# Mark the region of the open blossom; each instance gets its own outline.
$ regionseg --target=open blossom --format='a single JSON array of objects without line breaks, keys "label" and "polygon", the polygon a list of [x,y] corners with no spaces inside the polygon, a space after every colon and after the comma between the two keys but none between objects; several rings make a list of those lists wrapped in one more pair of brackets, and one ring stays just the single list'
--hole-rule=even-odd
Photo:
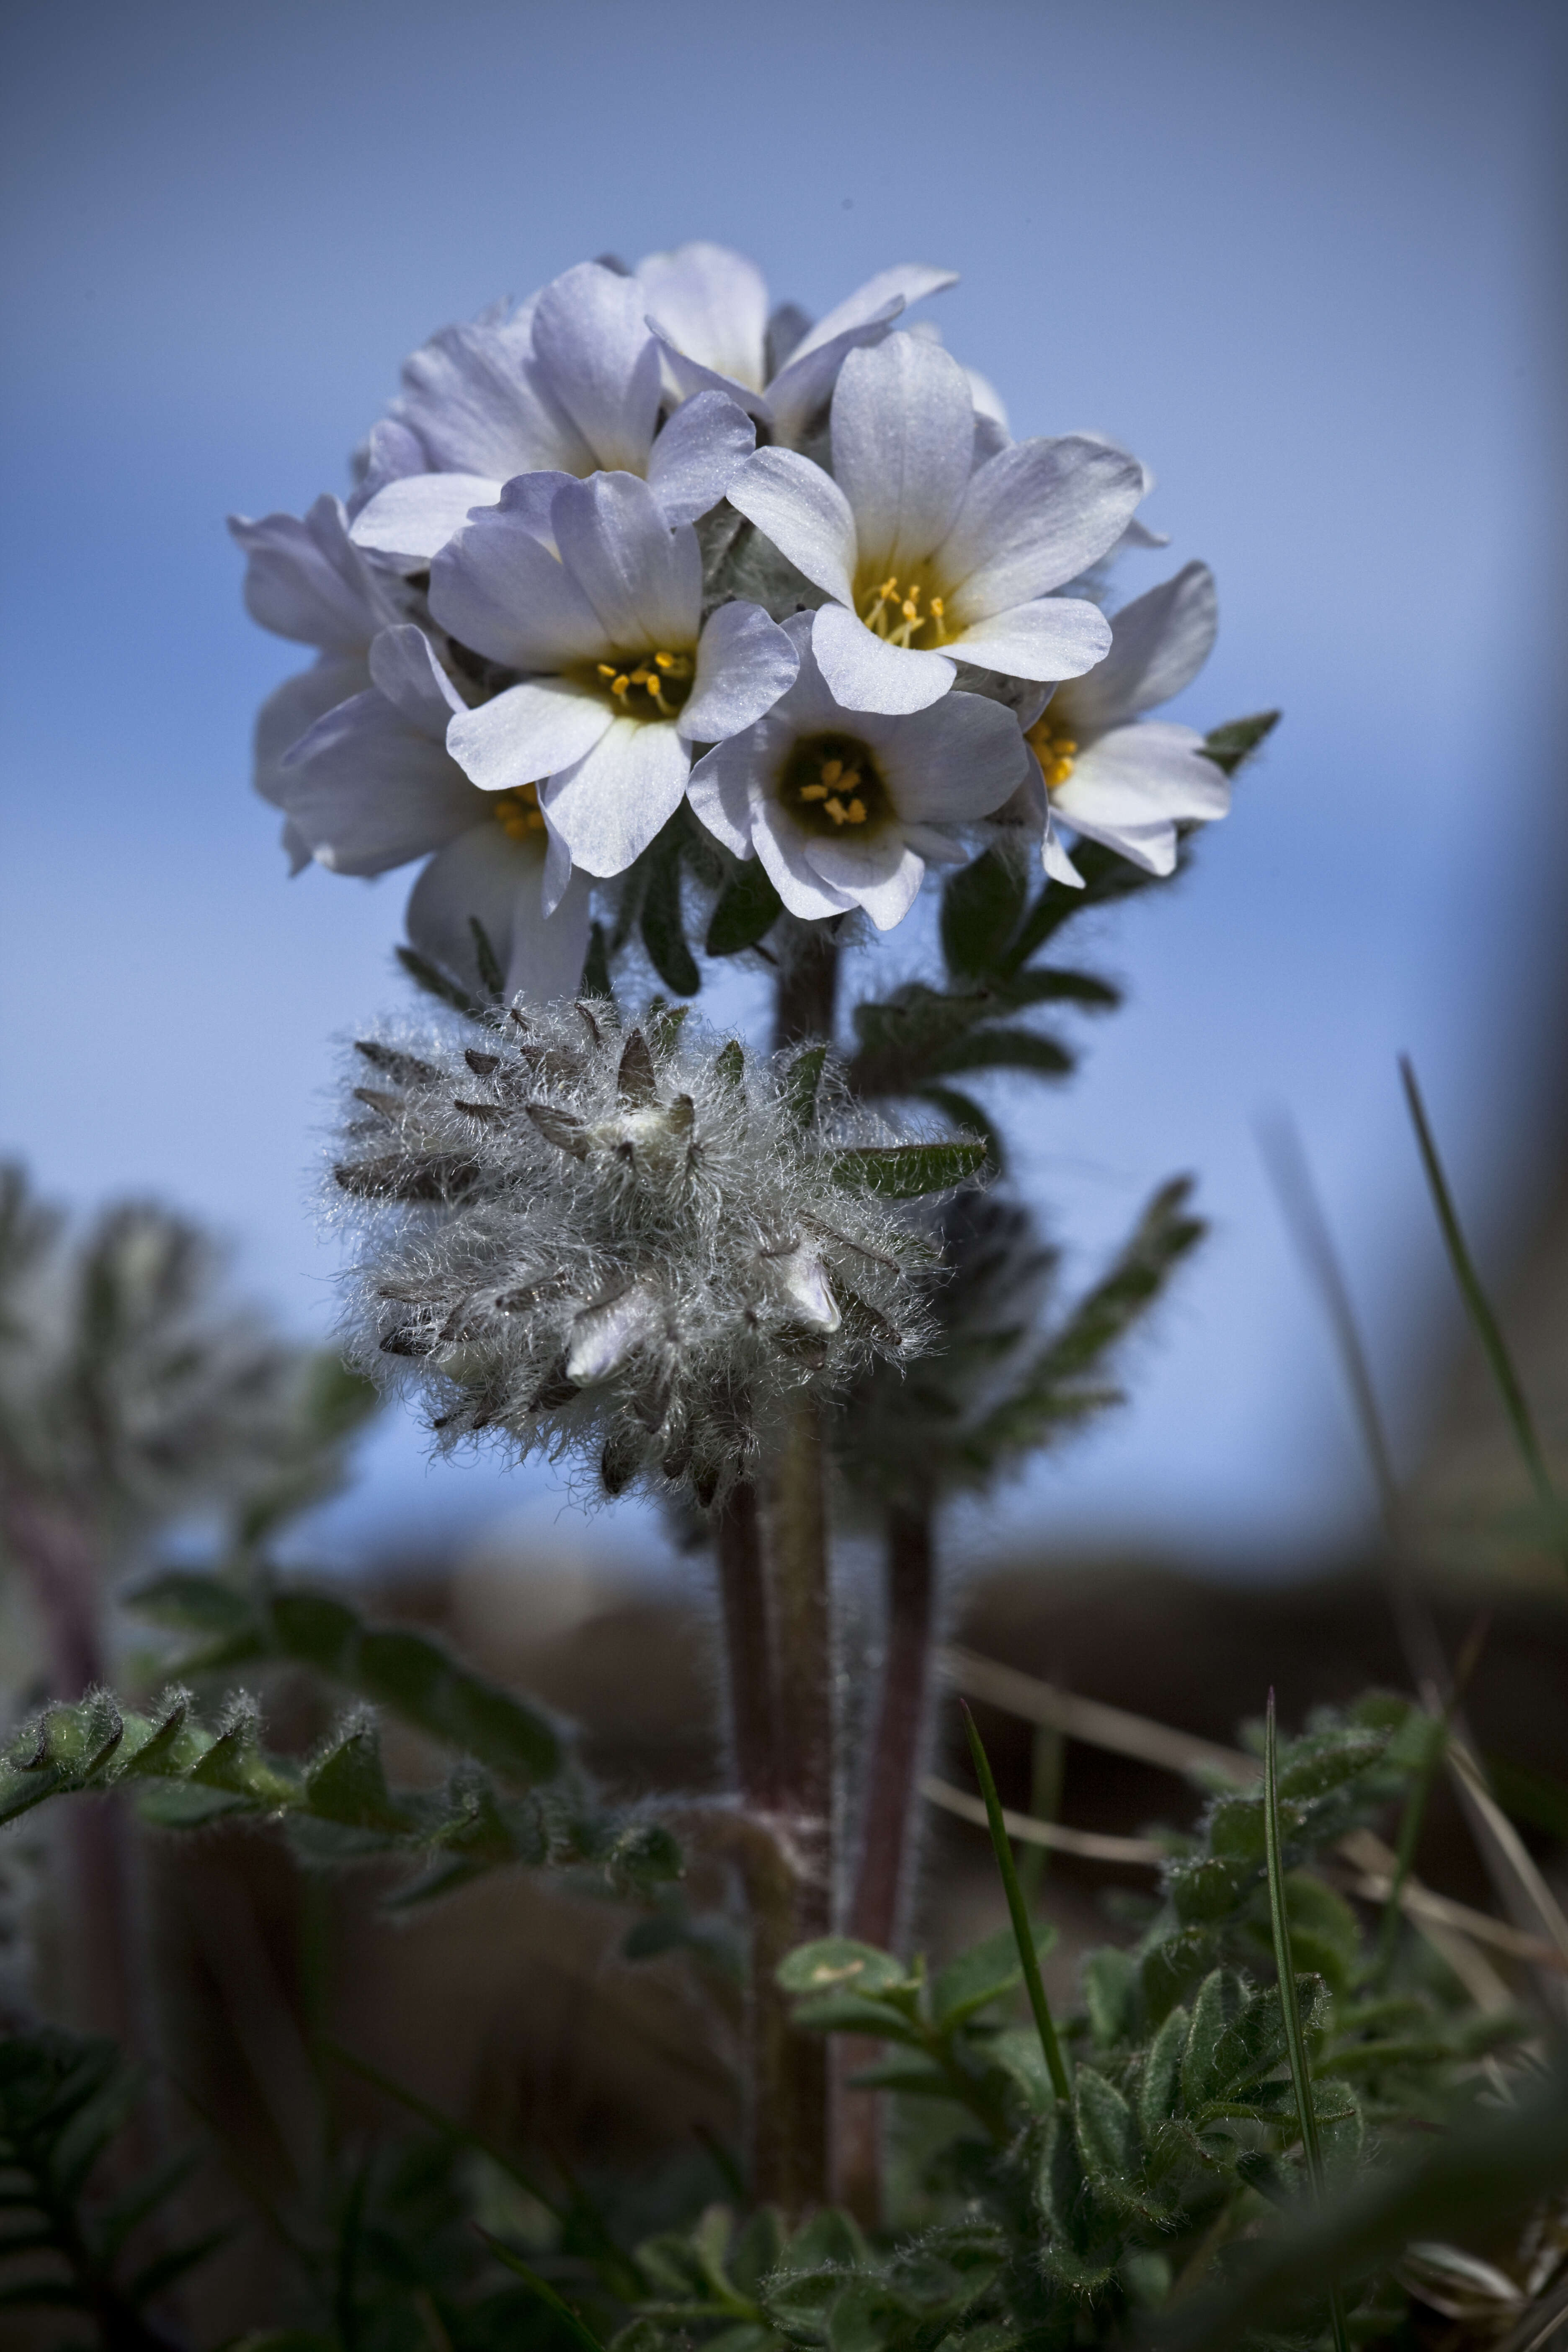
[{"label": "open blossom", "polygon": [[1188,726],[1144,719],[1142,714],[1181,692],[1201,667],[1215,640],[1217,610],[1213,576],[1205,565],[1196,562],[1113,615],[1111,651],[1089,676],[1059,687],[1026,736],[1038,764],[1031,780],[1031,803],[1043,832],[1046,866],[1054,877],[1077,887],[1081,880],[1055,833],[1058,823],[1109,846],[1151,873],[1166,876],[1175,865],[1178,825],[1223,818],[1231,801],[1226,777],[1204,752],[1204,737]]},{"label": "open blossom", "polygon": [[846,710],[832,696],[811,649],[812,615],[805,613],[784,624],[801,657],[796,681],[760,720],[710,751],[693,769],[688,796],[707,828],[740,858],[759,857],[789,912],[817,919],[859,905],[883,930],[900,921],[919,890],[927,862],[963,863],[968,852],[944,827],[973,822],[1007,801],[1034,763],[1009,709],[981,696],[955,691],[927,710],[900,717]]},{"label": "open blossom", "polygon": [[724,392],[770,427],[775,445],[793,446],[826,404],[846,355],[852,350],[879,341],[909,305],[956,282],[956,273],[918,264],[898,265],[877,274],[815,324],[792,305],[770,310],[766,283],[753,263],[731,249],[702,241],[646,257],[635,269],[648,317],[667,345],[666,373],[683,396],[711,388]]},{"label": "open blossom", "polygon": [[831,405],[832,476],[796,451],[767,447],[746,462],[728,498],[830,601],[817,612],[811,642],[825,679],[845,708],[894,714],[926,709],[952,688],[959,661],[1029,681],[1052,682],[1079,676],[1105,656],[1110,637],[1104,617],[1091,603],[1050,593],[1087,570],[1116,542],[1142,492],[1142,467],[1125,454],[1088,439],[1028,440],[1002,448],[975,467],[975,411],[965,373],[942,348],[910,334],[894,333],[875,349],[853,351],[844,362]]},{"label": "open blossom", "polygon": [[[314,665],[287,679],[264,701],[254,727],[254,783],[258,793],[275,806],[284,806],[280,762],[292,743],[324,712],[369,687],[368,650],[378,631],[402,617],[399,582],[379,574],[350,542],[348,515],[336,497],[322,495],[301,519],[279,512],[257,520],[231,516],[228,529],[247,557],[244,595],[250,616],[274,634],[320,649]],[[286,824],[284,840],[295,870],[309,860],[310,850]]]},{"label": "open blossom", "polygon": [[540,807],[577,866],[594,876],[613,876],[630,865],[678,808],[688,786],[693,741],[717,742],[755,721],[793,681],[799,661],[793,640],[758,606],[740,600],[721,605],[703,625],[701,561],[696,534],[688,525],[670,530],[649,486],[632,475],[615,471],[553,488],[545,520],[528,479],[510,485],[498,508],[479,513],[437,558],[429,588],[432,613],[462,644],[521,677],[478,708],[456,714],[447,732],[447,748],[471,781],[487,792],[514,792],[537,784]]},{"label": "open blossom", "polygon": [[637,281],[592,261],[565,272],[510,317],[489,317],[441,331],[405,364],[404,392],[369,440],[370,495],[353,524],[356,545],[414,566],[426,564],[464,523],[471,509],[496,504],[505,481],[528,473],[582,478],[600,470],[626,471],[646,478],[669,523],[689,522],[716,505],[756,441],[752,422],[722,391],[710,391],[667,412],[661,346],[647,326],[645,296]]},{"label": "open blossom", "polygon": [[369,649],[370,687],[326,713],[292,748],[280,771],[281,802],[300,839],[317,862],[333,872],[371,877],[426,856],[430,860],[410,896],[406,926],[414,948],[471,984],[481,978],[473,923],[478,920],[502,970],[507,991],[542,999],[572,994],[580,984],[589,933],[590,890],[531,791],[488,795],[474,789],[445,748],[446,730],[453,716],[467,709],[419,628],[407,624],[381,632]]}]

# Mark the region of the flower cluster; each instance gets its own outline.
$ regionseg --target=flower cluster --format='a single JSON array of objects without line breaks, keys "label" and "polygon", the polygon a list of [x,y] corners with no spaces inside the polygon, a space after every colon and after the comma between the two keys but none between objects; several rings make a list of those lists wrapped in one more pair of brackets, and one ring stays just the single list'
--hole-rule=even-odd
[{"label": "flower cluster", "polygon": [[363,876],[428,856],[408,907],[415,947],[456,974],[476,971],[478,924],[513,993],[548,1002],[579,987],[595,883],[626,873],[685,802],[737,859],[759,858],[789,912],[810,921],[860,907],[883,929],[901,919],[931,863],[963,862],[975,822],[999,814],[1038,831],[1047,872],[1076,882],[1058,824],[1167,871],[1179,826],[1224,814],[1226,783],[1191,730],[1142,719],[1191,678],[1214,638],[1213,581],[1200,564],[1106,619],[1104,563],[1122,543],[1155,543],[1134,514],[1150,478],[1134,457],[1086,434],[1012,441],[996,395],[905,310],[952,277],[916,264],[884,271],[815,325],[790,307],[773,310],[755,268],[725,248],[695,243],[638,264],[583,263],[525,301],[439,333],[406,363],[402,392],[367,437],[353,498],[231,526],[248,557],[247,604],[263,625],[318,648],[318,661],[271,696],[257,726],[258,788],[284,810],[290,857]]},{"label": "flower cluster", "polygon": [[750,1465],[758,1427],[789,1391],[917,1353],[927,1333],[922,1300],[931,1255],[889,1193],[926,1188],[902,1180],[920,1151],[834,1098],[819,1049],[758,1061],[668,1011],[626,1030],[609,1004],[584,1001],[525,1013],[518,1006],[482,1027],[363,1040],[349,1152],[332,1171],[337,1192],[371,1212],[373,1233],[353,1276],[359,1361],[384,1381],[414,1368],[437,1398],[436,1427],[446,1444],[486,1430],[590,1465],[612,1495],[639,1477],[683,1482],[707,1505]]}]

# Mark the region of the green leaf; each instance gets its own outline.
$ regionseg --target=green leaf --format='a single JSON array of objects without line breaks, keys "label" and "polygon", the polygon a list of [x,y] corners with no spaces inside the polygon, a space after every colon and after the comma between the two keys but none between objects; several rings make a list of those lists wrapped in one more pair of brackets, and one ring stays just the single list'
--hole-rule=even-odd
[{"label": "green leaf", "polygon": [[1197,1994],[1181,2062],[1181,2087],[1184,2105],[1191,2111],[1216,2097],[1231,2084],[1246,2055],[1238,2029],[1248,2000],[1242,1979],[1230,1969],[1217,1969],[1206,1977]]},{"label": "green leaf", "polygon": [[405,972],[422,991],[462,1013],[476,1018],[482,1018],[483,1008],[465,989],[412,948],[400,944],[395,950],[398,960]]},{"label": "green leaf", "polygon": [[1089,2180],[1101,2194],[1130,2193],[1135,2189],[1141,2165],[1137,2129],[1131,2111],[1123,2096],[1111,2084],[1088,2065],[1079,2068],[1074,2085],[1074,2119],[1080,2154]]},{"label": "green leaf", "polygon": [[757,945],[783,912],[782,902],[760,859],[752,858],[738,865],[713,908],[705,941],[705,950],[710,957],[728,957]]},{"label": "green leaf", "polygon": [[721,1049],[714,1063],[715,1075],[730,1086],[738,1087],[742,1083],[744,1069],[744,1050],[739,1040],[731,1038]]},{"label": "green leaf", "polygon": [[1380,1761],[1389,1742],[1386,1732],[1339,1730],[1310,1737],[1292,1744],[1278,1772],[1278,1794],[1282,1802],[1315,1801],[1363,1773]]},{"label": "green leaf", "polygon": [[841,1149],[827,1155],[833,1181],[847,1189],[866,1190],[890,1198],[910,1199],[952,1189],[973,1179],[985,1164],[988,1148],[980,1141],[954,1140],[945,1142]]},{"label": "green leaf", "polygon": [[1168,2013],[1153,2037],[1143,2063],[1138,2098],[1139,2121],[1146,2137],[1152,2137],[1161,2125],[1175,2115],[1179,2101],[1181,2068],[1190,2032],[1189,2013],[1179,2005]]},{"label": "green leaf", "polygon": [[982,977],[996,968],[1023,916],[1028,895],[1028,866],[1022,844],[998,843],[950,877],[942,892],[941,942],[949,971],[963,978]]},{"label": "green leaf", "polygon": [[1065,1076],[1076,1067],[1076,1056],[1058,1040],[1045,1034],[1013,1025],[990,1024],[975,1027],[932,1057],[931,1075],[943,1076],[1002,1069],[1026,1070],[1043,1076]]},{"label": "green leaf", "polygon": [[413,1817],[405,1807],[395,1801],[387,1786],[377,1738],[372,1725],[356,1725],[336,1742],[309,1771],[306,1785],[312,1811],[343,1826],[396,1835],[413,1827]]},{"label": "green leaf", "polygon": [[869,1999],[892,1990],[906,1994],[915,1983],[897,1958],[870,1945],[847,1937],[831,1937],[795,1948],[778,1967],[776,1979],[784,1990],[799,1996],[848,1991]]},{"label": "green leaf", "polygon": [[685,936],[681,888],[679,831],[674,825],[667,827],[648,852],[640,926],[643,943],[658,978],[678,996],[691,997],[700,992],[702,979]]},{"label": "green leaf", "polygon": [[604,926],[596,920],[592,923],[579,991],[583,998],[608,1003],[613,1000],[613,985],[607,940]]},{"label": "green leaf", "polygon": [[[946,2033],[990,2002],[1013,1990],[1023,1979],[1024,1966],[1015,1931],[1010,1925],[949,1963],[931,1982],[932,2019]],[[1037,1959],[1048,1952],[1057,1941],[1057,1929],[1045,1921],[1037,1921],[1032,1929]]]},{"label": "green leaf", "polygon": [[815,1121],[821,1082],[828,1054],[828,1047],[824,1044],[806,1045],[795,1054],[790,1065],[785,1083],[785,1100],[791,1115],[801,1128],[807,1128]]},{"label": "green leaf", "polygon": [[499,959],[484,926],[478,917],[469,915],[468,925],[474,945],[476,964],[481,984],[492,1002],[500,1003],[505,992],[505,976]]},{"label": "green leaf", "polygon": [[1136,2034],[1140,2007],[1140,1983],[1136,1965],[1131,1954],[1112,1947],[1091,1952],[1082,1965],[1081,1982],[1092,2035],[1100,2048],[1109,2049]]},{"label": "green leaf", "polygon": [[1220,724],[1207,734],[1204,746],[1205,754],[1228,775],[1233,775],[1245,761],[1257,751],[1277,726],[1282,715],[1278,709]]}]

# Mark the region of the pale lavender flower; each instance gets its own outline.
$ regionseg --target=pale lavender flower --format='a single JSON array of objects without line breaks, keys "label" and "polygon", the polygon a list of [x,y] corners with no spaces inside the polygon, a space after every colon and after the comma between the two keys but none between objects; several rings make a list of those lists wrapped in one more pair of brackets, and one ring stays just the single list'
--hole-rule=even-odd
[{"label": "pale lavender flower", "polygon": [[965,373],[941,347],[910,333],[893,333],[876,349],[853,351],[843,363],[831,407],[832,476],[796,451],[767,447],[748,460],[727,496],[830,601],[816,614],[812,644],[826,680],[845,708],[896,714],[926,709],[952,688],[960,661],[1011,677],[1050,683],[1088,671],[1109,649],[1110,628],[1093,604],[1050,593],[1086,571],[1115,544],[1142,492],[1142,467],[1124,454],[1087,439],[1028,440],[1002,448],[976,467],[974,400]]},{"label": "pale lavender flower", "polygon": [[790,637],[755,604],[728,602],[702,623],[702,556],[690,526],[669,527],[647,483],[617,471],[552,487],[547,516],[541,512],[537,477],[509,484],[498,507],[479,513],[436,560],[428,592],[435,618],[465,646],[521,677],[477,709],[456,714],[447,731],[447,749],[472,782],[489,793],[538,786],[540,806],[577,866],[595,876],[613,876],[630,865],[675,812],[686,791],[694,741],[720,741],[758,719],[794,679],[799,660]]},{"label": "pale lavender flower", "polygon": [[1223,818],[1231,803],[1228,782],[1220,768],[1205,755],[1203,735],[1179,723],[1147,720],[1142,714],[1179,693],[1199,671],[1215,642],[1218,615],[1213,575],[1205,564],[1194,562],[1168,582],[1121,608],[1111,618],[1112,643],[1106,659],[1087,676],[1059,687],[1026,736],[1037,761],[1026,798],[1032,819],[1041,829],[1045,866],[1053,877],[1079,887],[1082,881],[1055,831],[1058,823],[1110,847],[1150,873],[1167,876],[1175,866],[1179,826]]},{"label": "pale lavender flower", "polygon": [[409,899],[406,928],[413,947],[470,984],[482,979],[473,925],[478,920],[501,968],[507,992],[542,1000],[574,993],[581,981],[590,924],[590,885],[572,870],[570,856],[531,788],[489,795],[475,789],[445,748],[450,719],[468,709],[422,630],[406,624],[380,633],[369,650],[370,687],[327,713],[293,746],[280,768],[282,805],[310,856],[332,872],[369,877],[429,856]]},{"label": "pale lavender flower", "polygon": [[803,613],[783,625],[801,656],[797,680],[760,720],[710,751],[692,770],[688,797],[706,827],[739,858],[759,856],[786,908],[798,917],[819,919],[860,906],[883,930],[900,921],[917,895],[928,863],[963,864],[969,852],[948,828],[971,824],[1005,803],[1035,766],[1012,711],[996,701],[966,692],[952,692],[930,709],[903,717],[847,711],[832,697],[811,649],[813,615]]}]

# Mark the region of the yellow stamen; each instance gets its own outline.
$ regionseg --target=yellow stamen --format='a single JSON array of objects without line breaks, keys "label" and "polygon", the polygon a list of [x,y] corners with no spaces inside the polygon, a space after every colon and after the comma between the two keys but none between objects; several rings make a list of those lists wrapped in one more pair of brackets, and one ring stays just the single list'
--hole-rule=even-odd
[{"label": "yellow stamen", "polygon": [[858,796],[850,801],[847,813],[847,821],[853,824],[860,824],[866,822],[867,812],[861,800]]},{"label": "yellow stamen", "polygon": [[604,662],[596,664],[597,673],[606,677],[614,677],[616,674],[614,666]]},{"label": "yellow stamen", "polygon": [[838,782],[843,774],[843,762],[836,758],[824,762],[821,771],[823,783],[827,786],[833,786]]},{"label": "yellow stamen", "polygon": [[800,798],[805,801],[822,801],[826,799],[829,787],[826,784],[819,783],[805,785],[800,788]]},{"label": "yellow stamen", "polygon": [[836,795],[827,800],[826,804],[826,812],[836,824],[841,824],[847,820],[847,813],[841,800]]},{"label": "yellow stamen", "polygon": [[933,595],[931,600],[931,614],[939,620],[944,616],[945,606],[942,599]]},{"label": "yellow stamen", "polygon": [[625,673],[613,677],[610,691],[617,697],[624,698],[629,690],[630,679]]}]

